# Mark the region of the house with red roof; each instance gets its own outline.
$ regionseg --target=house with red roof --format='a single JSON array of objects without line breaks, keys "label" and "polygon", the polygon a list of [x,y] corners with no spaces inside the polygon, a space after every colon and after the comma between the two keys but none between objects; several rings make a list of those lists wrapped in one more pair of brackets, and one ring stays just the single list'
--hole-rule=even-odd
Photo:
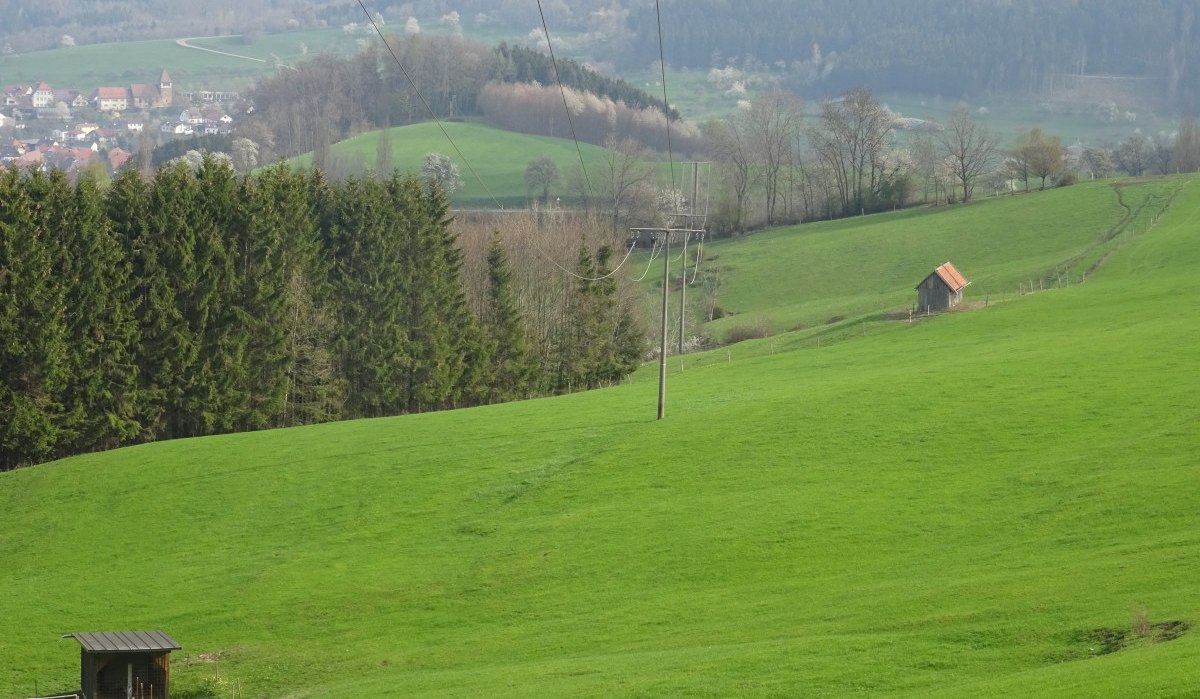
[{"label": "house with red roof", "polygon": [[950,261],[948,261],[938,267],[916,286],[918,293],[918,311],[926,313],[934,311],[947,310],[961,303],[963,290],[969,283]]},{"label": "house with red roof", "polygon": [[55,94],[51,87],[45,82],[40,82],[33,91],[32,96],[31,103],[34,108],[45,108],[55,106]]},{"label": "house with red roof", "polygon": [[98,87],[92,101],[98,110],[104,112],[123,111],[128,109],[130,104],[128,90],[124,87],[106,87]]}]

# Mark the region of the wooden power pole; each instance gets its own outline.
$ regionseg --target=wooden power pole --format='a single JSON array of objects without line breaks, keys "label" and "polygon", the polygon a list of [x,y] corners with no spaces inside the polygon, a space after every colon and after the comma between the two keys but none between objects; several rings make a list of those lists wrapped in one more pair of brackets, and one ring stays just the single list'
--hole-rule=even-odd
[{"label": "wooden power pole", "polygon": [[670,279],[670,271],[669,267],[671,238],[674,233],[682,233],[684,242],[684,254],[681,307],[679,352],[682,353],[683,346],[684,316],[682,304],[686,303],[686,243],[691,236],[704,234],[704,221],[707,213],[698,213],[697,199],[699,187],[699,166],[707,163],[690,163],[694,166],[693,187],[693,194],[689,213],[676,212],[668,217],[672,225],[681,219],[687,223],[682,227],[669,226],[660,228],[631,228],[635,234],[649,233],[662,242],[663,268],[660,328],[659,363],[659,383],[657,419],[664,419],[665,413],[668,311]]}]

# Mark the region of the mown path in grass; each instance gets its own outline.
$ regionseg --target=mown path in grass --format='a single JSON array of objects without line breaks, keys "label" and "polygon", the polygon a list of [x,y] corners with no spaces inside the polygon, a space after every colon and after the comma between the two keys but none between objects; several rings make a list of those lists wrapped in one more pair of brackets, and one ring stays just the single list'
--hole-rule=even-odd
[{"label": "mown path in grass", "polygon": [[175,43],[180,46],[185,48],[212,53],[219,55],[242,59],[260,63],[267,63],[266,59],[252,57],[194,45],[191,41],[203,39],[210,39],[223,38],[210,36],[211,37],[193,37],[176,39]]},{"label": "mown path in grass", "polygon": [[[0,476],[0,698],[77,684],[77,652],[59,633],[77,630],[164,627],[183,643],[171,676],[181,697],[284,696],[847,696],[1186,696],[1198,678],[1200,636],[1193,629],[1166,643],[1137,633],[1140,610],[1150,624],[1200,623],[1193,583],[1200,566],[1197,477],[1200,314],[1200,189],[1188,185],[1154,227],[1114,252],[1090,282],[916,323],[892,323],[818,351],[784,351],[697,366],[673,378],[666,421],[655,421],[653,384],[463,411],[157,444],[77,458]],[[1095,639],[1120,636],[1108,654]]]}]

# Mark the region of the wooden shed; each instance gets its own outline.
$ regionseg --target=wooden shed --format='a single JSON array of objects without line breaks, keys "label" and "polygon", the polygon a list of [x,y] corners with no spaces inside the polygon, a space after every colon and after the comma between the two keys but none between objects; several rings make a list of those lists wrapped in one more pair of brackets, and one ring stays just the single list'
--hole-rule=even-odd
[{"label": "wooden shed", "polygon": [[169,699],[169,656],[171,651],[181,649],[180,645],[163,631],[129,631],[125,632],[70,633],[63,637],[74,637],[81,645],[81,699]]},{"label": "wooden shed", "polygon": [[948,261],[938,267],[916,286],[918,293],[918,301],[917,306],[918,312],[927,312],[946,310],[958,305],[962,300],[962,291],[969,283],[954,266]]}]

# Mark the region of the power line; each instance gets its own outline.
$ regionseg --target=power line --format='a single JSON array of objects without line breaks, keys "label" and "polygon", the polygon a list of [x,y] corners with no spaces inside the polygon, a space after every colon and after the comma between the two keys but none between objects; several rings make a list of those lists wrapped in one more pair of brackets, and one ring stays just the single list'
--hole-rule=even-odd
[{"label": "power line", "polygon": [[591,282],[606,280],[616,275],[630,258],[633,250],[636,246],[631,242],[630,246],[625,256],[620,263],[615,268],[605,275],[597,277],[592,277],[581,275],[563,266],[551,256],[542,250],[534,237],[533,248],[544,258],[559,270],[578,280]]},{"label": "power line", "polygon": [[[361,0],[357,2],[391,56],[406,78],[413,90],[448,141],[497,208],[503,210],[503,206],[489,188],[449,134],[429,103],[416,85],[415,81],[384,36],[378,25]],[[625,257],[617,267],[607,274],[597,277],[588,277],[577,274],[558,263],[555,259],[543,251],[535,240],[533,247],[544,258],[561,271],[577,279],[585,281],[602,281],[615,275],[630,258],[634,245],[630,245]],[[582,154],[578,139],[575,139],[576,146],[582,164]],[[566,107],[565,91],[563,91],[564,107]],[[558,75],[557,64],[555,63],[556,80]],[[547,28],[546,32],[548,44],[550,40]],[[568,120],[571,121],[569,110],[567,108]],[[572,120],[572,134],[574,139],[574,129]],[[583,174],[587,180],[586,168]],[[542,23],[545,29],[544,14]],[[539,0],[539,12],[542,6]],[[591,187],[588,180],[589,194]],[[563,86],[559,80],[560,90]]]},{"label": "power line", "polygon": [[[537,0],[537,4],[557,84],[559,88],[565,112],[576,149],[586,186],[585,200],[595,198],[583,158],[581,145],[575,130],[571,113],[553,49],[551,37],[545,17],[541,0]],[[541,255],[561,271],[577,279],[585,281],[600,281],[610,278],[620,271],[631,255],[635,245],[631,242],[629,249],[620,264],[609,273],[599,277],[589,277],[580,275],[558,263],[555,259],[543,251],[534,241],[534,248]]]},{"label": "power line", "polygon": [[694,265],[693,275],[690,284],[694,284],[698,275],[701,263],[703,259],[704,235],[701,235],[700,240],[698,244],[696,258]]},{"label": "power line", "polygon": [[652,241],[652,248],[650,257],[646,269],[640,277],[632,280],[635,283],[643,281],[648,274],[652,265],[658,254],[658,241],[656,239]]},{"label": "power line", "polygon": [[663,107],[666,130],[667,144],[670,167],[672,191],[674,190],[676,182],[671,139],[670,120],[670,108],[667,93],[667,83],[665,69],[665,55],[664,51],[661,13],[659,0],[655,0],[660,61],[660,67],[663,90]]},{"label": "power line", "polygon": [[485,191],[488,196],[499,209],[505,209],[462,152],[449,134],[445,127],[417,86],[414,80],[393,49],[383,34],[378,25],[365,6],[362,0],[357,0],[357,2],[389,53],[408,81],[413,90],[452,147]]},{"label": "power line", "polygon": [[583,176],[586,184],[588,197],[594,196],[582,154],[581,146],[576,134],[571,113],[553,49],[551,38],[543,10],[541,0],[536,0],[555,76],[562,98],[564,109],[570,128],[573,140],[575,144]]}]

